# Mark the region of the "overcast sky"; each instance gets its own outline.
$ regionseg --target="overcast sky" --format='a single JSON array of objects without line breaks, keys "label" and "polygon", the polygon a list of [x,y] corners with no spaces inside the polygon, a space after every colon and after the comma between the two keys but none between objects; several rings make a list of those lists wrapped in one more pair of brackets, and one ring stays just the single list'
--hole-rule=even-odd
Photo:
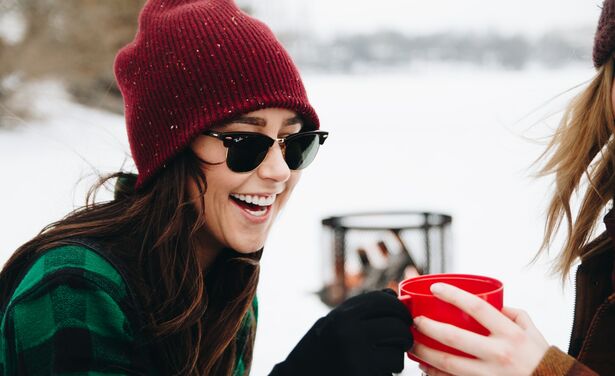
[{"label": "overcast sky", "polygon": [[338,32],[366,32],[378,29],[388,29],[424,33],[447,30],[482,31],[494,30],[506,33],[515,33],[519,32],[536,35],[548,30],[564,28],[595,27],[599,16],[603,0],[371,0],[251,0],[258,16],[277,30],[284,28],[314,29],[323,37]]}]

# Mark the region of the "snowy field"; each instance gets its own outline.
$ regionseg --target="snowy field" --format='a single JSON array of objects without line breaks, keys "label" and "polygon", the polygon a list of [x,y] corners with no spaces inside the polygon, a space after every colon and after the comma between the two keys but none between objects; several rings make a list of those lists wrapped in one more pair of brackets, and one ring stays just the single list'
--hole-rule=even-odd
[{"label": "snowy field", "polygon": [[[544,148],[539,139],[555,127],[562,107],[577,90],[567,91],[592,77],[591,66],[552,71],[536,69],[515,72],[450,66],[422,66],[405,72],[345,76],[305,75],[309,96],[321,116],[322,128],[332,133],[314,164],[306,170],[294,195],[272,231],[263,258],[259,294],[261,311],[252,375],[264,375],[285,356],[316,319],[328,311],[313,293],[321,287],[322,218],[339,213],[375,210],[429,210],[453,215],[453,272],[487,274],[505,282],[505,304],[527,310],[550,343],[566,349],[571,325],[573,292],[569,285],[562,287],[557,278],[547,277],[547,262],[527,266],[540,243],[550,179],[532,179],[536,169],[530,166]],[[131,165],[122,117],[72,104],[55,84],[39,85],[23,96],[40,115],[13,131],[0,131],[0,257],[4,262],[13,250],[43,227],[83,202],[84,192],[92,181],[94,171],[107,172]],[[404,375],[419,375],[417,367],[408,360]]]}]

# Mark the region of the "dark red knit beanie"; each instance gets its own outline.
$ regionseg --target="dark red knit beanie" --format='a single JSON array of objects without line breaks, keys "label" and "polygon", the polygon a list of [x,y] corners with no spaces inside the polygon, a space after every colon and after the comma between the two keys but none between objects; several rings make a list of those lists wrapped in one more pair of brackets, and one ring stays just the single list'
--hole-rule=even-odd
[{"label": "dark red knit beanie", "polygon": [[286,108],[297,112],[309,127],[319,129],[319,120],[308,99],[298,71],[288,54],[266,25],[242,12],[231,0],[149,0],[141,11],[138,30],[134,40],[118,52],[114,66],[116,78],[123,96],[127,129],[132,155],[138,170],[137,188],[143,187],[174,156],[188,145],[202,131],[251,111],[272,107]]},{"label": "dark red knit beanie", "polygon": [[602,9],[595,36],[593,50],[593,62],[595,67],[598,68],[607,62],[615,48],[615,0],[605,0]]}]

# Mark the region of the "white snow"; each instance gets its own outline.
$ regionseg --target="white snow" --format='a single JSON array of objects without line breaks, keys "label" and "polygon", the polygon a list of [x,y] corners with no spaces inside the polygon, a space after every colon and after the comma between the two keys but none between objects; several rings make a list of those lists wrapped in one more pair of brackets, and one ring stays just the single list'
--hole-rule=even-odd
[{"label": "white snow", "polygon": [[3,9],[3,5],[0,4],[0,38],[4,40],[8,44],[17,44],[24,38],[26,30],[26,23],[21,13],[11,8]]},{"label": "white snow", "polygon": [[[307,75],[305,79],[309,95],[322,120],[322,128],[332,133],[315,162],[307,171],[270,235],[263,259],[259,290],[260,316],[253,370],[255,376],[265,375],[275,363],[282,360],[316,319],[328,311],[313,293],[320,288],[323,245],[320,220],[328,215],[369,210],[431,210],[453,215],[454,272],[487,274],[505,282],[505,304],[527,310],[548,341],[566,350],[572,315],[573,290],[567,285],[564,289],[556,278],[548,278],[546,262],[527,266],[540,243],[550,179],[533,180],[531,165],[544,148],[534,141],[556,126],[560,111],[575,91],[565,91],[593,77],[591,66],[552,71],[537,69],[521,71],[482,70],[451,65],[427,65],[408,72],[346,76]],[[37,233],[42,227],[83,203],[84,192],[94,179],[93,171],[110,172],[131,164],[122,117],[70,103],[56,83],[42,83],[27,98],[39,112],[38,119],[28,120],[15,131],[0,131],[0,259],[4,262],[14,249]],[[405,375],[419,374],[415,365],[408,360]]]}]

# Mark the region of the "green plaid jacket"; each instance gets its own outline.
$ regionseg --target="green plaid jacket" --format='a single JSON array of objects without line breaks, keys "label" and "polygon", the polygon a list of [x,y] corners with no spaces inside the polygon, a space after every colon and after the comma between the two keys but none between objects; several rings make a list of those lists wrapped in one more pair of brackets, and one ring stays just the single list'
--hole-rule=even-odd
[{"label": "green plaid jacket", "polygon": [[[136,311],[132,309],[130,293],[124,280],[117,270],[108,260],[89,248],[77,245],[68,245],[49,250],[39,256],[29,269],[14,292],[2,316],[0,331],[0,375],[149,375],[157,373],[149,368],[154,362],[151,353],[133,328],[137,322]],[[245,336],[251,325],[256,325],[257,303],[255,298],[252,312],[247,315],[238,337],[239,354],[234,376],[243,376],[245,372],[244,357]]]}]

